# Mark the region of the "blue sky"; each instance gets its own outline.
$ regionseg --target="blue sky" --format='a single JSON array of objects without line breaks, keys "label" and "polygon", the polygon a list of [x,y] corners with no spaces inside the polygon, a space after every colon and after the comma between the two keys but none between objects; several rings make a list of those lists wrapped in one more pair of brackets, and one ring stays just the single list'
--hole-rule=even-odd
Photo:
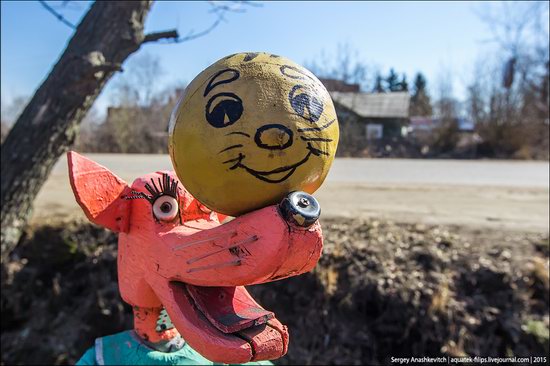
[{"label": "blue sky", "polygon": [[[231,13],[226,15],[227,21],[203,38],[180,44],[147,44],[139,51],[158,56],[164,72],[158,78],[158,87],[189,81],[203,69],[216,60],[231,53],[245,51],[266,51],[286,56],[300,63],[307,63],[319,57],[324,50],[328,55],[336,53],[338,43],[348,43],[368,65],[385,73],[392,67],[400,73],[405,72],[410,80],[417,71],[425,73],[432,90],[442,74],[451,74],[455,95],[462,97],[476,61],[494,52],[496,45],[486,42],[493,35],[487,25],[481,21],[478,13],[500,4],[469,2],[328,2],[275,2],[265,1],[261,7],[247,6],[245,13]],[[18,96],[30,96],[45,77],[63,50],[73,31],[52,16],[36,1],[1,1],[1,81],[2,103],[6,104]],[[177,28],[182,35],[193,29],[199,31],[216,19],[207,2],[168,2],[158,1],[153,7],[146,24],[146,32]],[[89,7],[91,2],[69,2],[64,8],[59,2],[49,1],[69,20],[76,23]],[[101,94],[97,104],[101,109],[109,104],[113,82]]]}]

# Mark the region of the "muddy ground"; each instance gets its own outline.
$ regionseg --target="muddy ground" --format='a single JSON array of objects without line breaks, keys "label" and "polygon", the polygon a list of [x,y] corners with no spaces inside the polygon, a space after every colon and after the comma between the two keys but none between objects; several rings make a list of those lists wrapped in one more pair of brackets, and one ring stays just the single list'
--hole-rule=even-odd
[{"label": "muddy ground", "polygon": [[[250,288],[256,299],[290,327],[291,341],[288,354],[276,362],[282,364],[388,364],[390,357],[409,356],[467,355],[490,356],[548,356],[549,320],[548,234],[453,227],[404,224],[369,219],[331,218],[323,220],[325,243],[324,255],[314,272],[290,279]],[[2,329],[1,338],[2,364],[73,364],[96,337],[114,333],[131,327],[131,312],[118,295],[116,276],[116,235],[83,222],[72,221],[59,225],[34,227],[27,235],[2,269]]]}]

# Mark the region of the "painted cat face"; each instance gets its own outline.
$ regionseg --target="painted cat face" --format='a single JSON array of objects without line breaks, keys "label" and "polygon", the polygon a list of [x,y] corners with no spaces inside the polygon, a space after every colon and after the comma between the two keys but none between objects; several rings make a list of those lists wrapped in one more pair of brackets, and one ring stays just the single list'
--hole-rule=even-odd
[{"label": "painted cat face", "polygon": [[311,194],[320,186],[327,174],[335,155],[339,135],[337,118],[331,98],[321,82],[309,71],[286,58],[266,53],[239,53],[221,59],[202,72],[191,82],[174,111],[170,123],[170,153],[176,173],[186,188],[202,203],[215,211],[234,216],[278,202],[290,191],[301,190]]}]

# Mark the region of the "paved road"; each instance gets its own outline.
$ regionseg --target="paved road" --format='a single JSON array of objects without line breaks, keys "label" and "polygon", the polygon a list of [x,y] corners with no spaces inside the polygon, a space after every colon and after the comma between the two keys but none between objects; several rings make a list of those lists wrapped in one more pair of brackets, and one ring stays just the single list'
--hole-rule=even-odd
[{"label": "paved road", "polygon": [[[399,221],[466,225],[480,228],[489,227],[510,230],[548,231],[549,213],[549,162],[428,160],[386,159],[336,159],[326,182],[316,194],[321,204],[324,216],[377,217]],[[35,218],[40,220],[65,215],[72,215],[79,211],[70,191],[66,170],[66,161],[63,157],[57,164],[37,200]],[[86,154],[92,159],[109,168],[122,178],[130,182],[139,175],[153,171],[172,169],[168,155],[140,155]]]},{"label": "paved road", "polygon": [[339,182],[349,182],[409,184],[468,185],[522,187],[536,187],[549,188],[549,162],[494,161],[482,160],[473,161],[463,160],[423,160],[401,159],[357,159],[347,158],[336,160],[329,174],[328,181]]}]

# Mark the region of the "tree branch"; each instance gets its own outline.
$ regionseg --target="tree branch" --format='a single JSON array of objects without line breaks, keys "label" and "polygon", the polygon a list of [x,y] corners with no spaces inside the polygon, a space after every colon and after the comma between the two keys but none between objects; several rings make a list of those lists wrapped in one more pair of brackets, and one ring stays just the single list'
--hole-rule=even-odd
[{"label": "tree branch", "polygon": [[156,32],[145,35],[145,37],[142,43],[154,42],[158,41],[162,39],[171,39],[174,41],[166,43],[181,43],[195,39],[206,35],[215,29],[224,19],[223,14],[219,14],[217,19],[206,29],[195,34],[192,29],[185,37],[180,38],[177,30],[174,30],[162,32]]},{"label": "tree branch", "polygon": [[170,39],[173,41],[165,43],[182,43],[196,39],[206,35],[213,31],[221,22],[225,20],[224,15],[228,12],[243,12],[247,11],[241,7],[244,5],[249,6],[260,7],[263,5],[258,3],[253,3],[249,1],[232,1],[228,6],[228,3],[218,3],[214,0],[209,2],[212,7],[211,11],[217,15],[217,19],[207,28],[201,31],[196,33],[192,30],[184,37],[180,38],[177,30],[174,30],[162,32],[155,32],[146,35],[144,41],[141,43],[155,42],[164,39]]},{"label": "tree branch", "polygon": [[196,33],[192,31],[189,32],[185,37],[177,39],[175,42],[180,43],[192,40],[206,35],[212,31],[220,24],[222,20],[224,20],[223,16],[220,15],[216,21],[211,24],[208,28],[200,32]]},{"label": "tree branch", "polygon": [[161,39],[172,39],[176,42],[179,38],[179,35],[177,30],[173,30],[165,31],[146,34],[142,43],[155,42]]},{"label": "tree branch", "polygon": [[211,1],[209,2],[212,7],[211,12],[245,12],[247,11],[242,7],[246,6],[255,7],[260,7],[264,6],[260,3],[256,3],[249,1],[229,1],[231,2],[223,1]]},{"label": "tree branch", "polygon": [[181,43],[195,39],[206,35],[216,28],[224,19],[222,14],[219,14],[218,18],[206,29],[200,32],[196,33],[192,30],[185,36],[180,39],[179,34],[174,28],[174,30],[159,32],[155,32],[147,34],[141,44],[147,43],[154,42],[164,39],[170,39],[173,41],[165,43]]},{"label": "tree branch", "polygon": [[74,24],[70,22],[54,9],[44,1],[43,0],[39,0],[39,3],[49,12],[53,15],[61,22],[69,27],[73,30],[77,28]]}]

